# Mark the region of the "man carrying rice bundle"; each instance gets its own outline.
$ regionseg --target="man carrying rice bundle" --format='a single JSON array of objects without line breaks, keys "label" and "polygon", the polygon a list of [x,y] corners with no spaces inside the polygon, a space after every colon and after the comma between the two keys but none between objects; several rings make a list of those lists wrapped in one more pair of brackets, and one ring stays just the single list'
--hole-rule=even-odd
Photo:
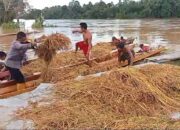
[{"label": "man carrying rice bundle", "polygon": [[89,66],[90,64],[91,55],[92,43],[92,34],[87,28],[87,24],[85,23],[80,23],[80,30],[74,30],[73,33],[82,33],[83,35],[83,41],[77,42],[76,45],[76,51],[75,49],[76,53],[80,47],[80,50],[82,50],[84,54],[88,61]]},{"label": "man carrying rice bundle", "polygon": [[10,50],[6,58],[5,64],[11,75],[11,79],[16,81],[17,83],[17,89],[19,90],[24,89],[26,88],[25,79],[23,75],[20,70],[21,67],[25,61],[27,57],[26,58],[26,54],[25,54],[28,49],[32,49],[37,45],[35,44],[34,44],[27,42],[27,38],[25,33],[23,32],[19,32],[18,34],[17,32],[17,37],[15,41],[13,42]]}]

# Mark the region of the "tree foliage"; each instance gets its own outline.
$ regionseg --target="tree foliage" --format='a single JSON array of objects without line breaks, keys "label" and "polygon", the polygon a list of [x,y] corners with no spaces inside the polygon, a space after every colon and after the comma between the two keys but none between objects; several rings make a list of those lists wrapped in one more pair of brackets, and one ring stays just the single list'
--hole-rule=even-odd
[{"label": "tree foliage", "polygon": [[41,13],[42,12],[46,20],[47,19],[79,19],[83,18],[90,19],[97,19],[128,18],[165,18],[176,17],[180,17],[180,0],[142,0],[138,1],[128,0],[119,0],[118,4],[111,3],[107,3],[107,4],[101,0],[101,1],[94,4],[93,5],[90,1],[88,4],[84,4],[82,7],[79,2],[80,1],[72,0],[67,7],[66,5],[63,6],[56,6],[48,8],[44,8],[43,10],[39,10],[35,9],[32,10],[23,17],[26,18],[33,19],[38,17]]},{"label": "tree foliage", "polygon": [[10,22],[15,18],[17,18],[22,17],[20,16],[24,13],[26,6],[27,8],[28,3],[23,0],[0,0],[0,23],[5,23]]}]

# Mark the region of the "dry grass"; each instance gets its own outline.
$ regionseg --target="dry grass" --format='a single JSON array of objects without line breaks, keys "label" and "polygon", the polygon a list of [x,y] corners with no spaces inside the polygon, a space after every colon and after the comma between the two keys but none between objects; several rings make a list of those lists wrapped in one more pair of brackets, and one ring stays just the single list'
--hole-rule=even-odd
[{"label": "dry grass", "polygon": [[23,119],[30,119],[34,121],[37,129],[85,129],[102,128],[125,129],[133,128],[134,129],[146,128],[171,129],[180,129],[180,123],[177,121],[173,121],[168,118],[168,115],[172,112],[180,111],[180,97],[179,93],[180,83],[180,68],[170,65],[148,65],[139,69],[137,68],[131,68],[115,69],[107,73],[100,77],[88,77],[83,80],[78,81],[72,80],[64,80],[56,84],[55,91],[54,102],[49,106],[38,106],[34,107],[30,106],[19,113],[19,117]]}]

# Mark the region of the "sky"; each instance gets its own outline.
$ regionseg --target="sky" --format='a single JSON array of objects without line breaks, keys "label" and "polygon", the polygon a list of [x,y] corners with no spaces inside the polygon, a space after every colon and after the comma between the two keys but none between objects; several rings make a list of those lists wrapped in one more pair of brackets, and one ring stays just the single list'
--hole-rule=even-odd
[{"label": "sky", "polygon": [[[42,9],[46,7],[49,7],[57,5],[68,5],[70,1],[73,1],[71,0],[28,0],[29,4],[34,8],[38,9]],[[78,0],[81,4],[82,5],[85,3],[89,3],[89,1],[91,1],[93,3],[99,2],[101,0]],[[116,3],[114,4],[118,3],[119,0],[102,0],[107,3],[112,2]]]}]

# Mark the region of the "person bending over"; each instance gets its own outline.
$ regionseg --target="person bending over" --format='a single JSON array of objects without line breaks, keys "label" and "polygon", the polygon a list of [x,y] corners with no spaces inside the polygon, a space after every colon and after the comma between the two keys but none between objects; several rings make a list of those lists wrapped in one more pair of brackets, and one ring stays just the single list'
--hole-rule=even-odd
[{"label": "person bending over", "polygon": [[20,70],[21,66],[22,67],[24,59],[26,58],[26,54],[25,54],[28,49],[32,49],[37,45],[35,44],[34,44],[27,42],[27,38],[25,33],[23,32],[18,32],[17,35],[17,37],[15,41],[13,41],[9,52],[6,59],[5,63],[7,68],[9,71],[11,75],[11,79],[16,81],[17,83],[17,87],[18,91],[20,89],[24,89],[26,88],[25,79],[23,75]]},{"label": "person bending over", "polygon": [[128,46],[125,46],[125,43],[121,43],[117,46],[118,52],[118,60],[121,64],[122,60],[124,63],[127,59],[128,63],[128,65],[133,65],[133,61],[135,56],[135,52],[132,50],[130,50]]}]

